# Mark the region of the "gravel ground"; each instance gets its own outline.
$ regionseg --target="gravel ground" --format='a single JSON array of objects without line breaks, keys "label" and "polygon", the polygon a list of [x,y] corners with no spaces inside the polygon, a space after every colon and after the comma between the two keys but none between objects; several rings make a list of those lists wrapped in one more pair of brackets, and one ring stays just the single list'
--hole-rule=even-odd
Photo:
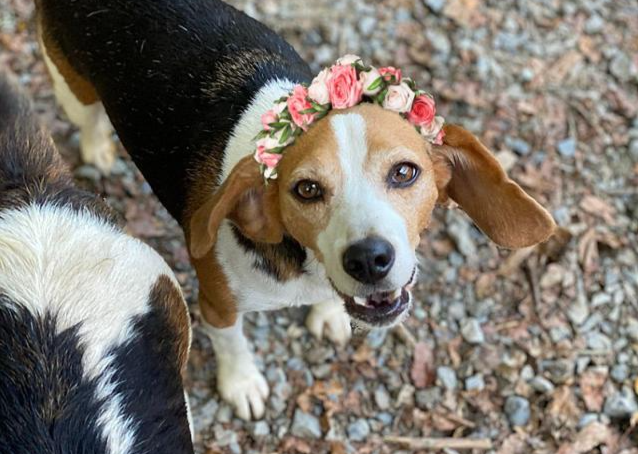
[{"label": "gravel ground", "polygon": [[[397,65],[436,95],[442,114],[478,134],[525,189],[551,209],[562,230],[544,246],[512,253],[492,246],[461,211],[440,209],[421,246],[421,275],[413,317],[399,330],[358,334],[351,345],[341,350],[311,338],[303,326],[304,310],[252,315],[245,325],[273,391],[265,420],[249,424],[236,419],[215,392],[215,364],[196,304],[191,304],[194,340],[187,384],[191,396],[198,453],[404,453],[412,450],[388,443],[387,436],[490,438],[496,454],[559,453],[638,453],[634,424],[638,419],[635,379],[638,373],[638,4],[633,0],[375,0],[231,0],[233,4],[281,32],[317,70],[343,53],[356,52],[377,65]],[[10,67],[33,96],[39,112],[74,169],[78,182],[103,194],[127,218],[129,231],[158,249],[175,270],[191,303],[197,285],[179,229],[155,199],[123,150],[113,178],[103,179],[93,168],[78,163],[77,136],[57,106],[35,40],[32,1],[0,0],[0,67]]]}]

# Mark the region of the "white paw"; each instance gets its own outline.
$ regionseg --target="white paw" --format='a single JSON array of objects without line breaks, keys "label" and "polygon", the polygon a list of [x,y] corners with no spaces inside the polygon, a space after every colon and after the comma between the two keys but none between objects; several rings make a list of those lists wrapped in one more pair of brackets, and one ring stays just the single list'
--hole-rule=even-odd
[{"label": "white paw", "polygon": [[264,377],[257,368],[250,357],[244,359],[232,357],[219,361],[217,378],[218,390],[222,398],[234,407],[237,416],[243,420],[259,419],[263,417],[265,410],[265,403],[269,393],[268,385]]},{"label": "white paw", "polygon": [[103,175],[109,175],[117,157],[117,150],[113,141],[108,137],[102,137],[99,139],[86,139],[82,136],[81,143],[81,150],[82,158],[85,163],[94,165]]},{"label": "white paw", "polygon": [[350,339],[352,334],[350,319],[344,308],[340,301],[335,303],[331,302],[318,304],[314,305],[306,319],[306,325],[308,329],[313,335],[319,339],[327,338],[337,345],[342,346],[346,344]]}]

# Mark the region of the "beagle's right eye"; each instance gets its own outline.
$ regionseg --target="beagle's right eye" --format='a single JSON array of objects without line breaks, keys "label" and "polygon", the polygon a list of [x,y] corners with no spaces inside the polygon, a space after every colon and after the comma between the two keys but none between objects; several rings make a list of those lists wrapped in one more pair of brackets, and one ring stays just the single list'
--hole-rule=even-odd
[{"label": "beagle's right eye", "polygon": [[311,180],[300,180],[295,186],[293,190],[294,195],[302,202],[312,202],[317,201],[322,199],[324,193],[323,189],[319,183],[315,181]]}]

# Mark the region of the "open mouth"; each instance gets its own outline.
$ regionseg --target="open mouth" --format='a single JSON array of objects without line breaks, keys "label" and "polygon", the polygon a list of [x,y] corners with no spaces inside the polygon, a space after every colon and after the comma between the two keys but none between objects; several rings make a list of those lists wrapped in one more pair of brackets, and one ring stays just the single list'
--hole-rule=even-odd
[{"label": "open mouth", "polygon": [[410,289],[415,281],[416,269],[415,269],[406,285],[396,290],[374,293],[365,297],[351,296],[338,292],[344,301],[346,310],[352,318],[370,325],[381,327],[390,325],[394,323],[405,313],[409,310],[411,303],[411,296]]}]

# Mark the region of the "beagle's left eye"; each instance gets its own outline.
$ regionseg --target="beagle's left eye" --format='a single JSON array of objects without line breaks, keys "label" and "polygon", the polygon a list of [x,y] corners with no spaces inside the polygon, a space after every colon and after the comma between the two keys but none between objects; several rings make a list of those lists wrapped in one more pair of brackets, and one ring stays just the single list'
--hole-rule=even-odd
[{"label": "beagle's left eye", "polygon": [[395,165],[391,170],[388,176],[388,181],[390,186],[396,188],[402,188],[407,187],[414,183],[419,175],[420,171],[419,167],[412,163],[408,162],[403,162]]},{"label": "beagle's left eye", "polygon": [[295,185],[294,189],[294,193],[297,197],[299,199],[304,202],[310,202],[320,200],[323,196],[323,189],[319,183],[315,181],[309,180],[302,180]]}]

